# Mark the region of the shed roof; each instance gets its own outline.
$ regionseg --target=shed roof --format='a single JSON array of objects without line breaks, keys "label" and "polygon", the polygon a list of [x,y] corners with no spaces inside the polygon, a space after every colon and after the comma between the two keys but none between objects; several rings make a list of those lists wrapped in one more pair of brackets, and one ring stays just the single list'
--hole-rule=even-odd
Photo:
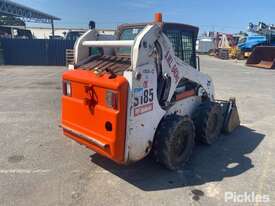
[{"label": "shed roof", "polygon": [[0,0],[0,15],[8,15],[22,18],[23,19],[26,21],[31,21],[41,23],[51,23],[52,20],[61,20],[61,19],[55,16],[42,12],[37,10],[9,0]]}]

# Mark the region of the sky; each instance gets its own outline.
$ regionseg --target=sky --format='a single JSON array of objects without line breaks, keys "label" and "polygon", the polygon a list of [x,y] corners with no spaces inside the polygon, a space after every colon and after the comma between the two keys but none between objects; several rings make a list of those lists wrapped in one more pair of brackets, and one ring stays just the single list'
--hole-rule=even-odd
[{"label": "sky", "polygon": [[[61,18],[62,20],[55,23],[56,27],[74,27],[87,28],[90,20],[96,21],[96,28],[110,28],[114,29],[119,24],[124,23],[145,22],[152,21],[155,12],[162,12],[164,21],[183,23],[194,25],[199,27],[201,32],[212,30],[213,31],[228,32],[232,33],[241,31],[246,31],[249,22],[255,22],[262,21],[270,24],[275,23],[275,11],[274,13],[275,4],[275,0],[231,0],[227,1],[215,0],[132,0],[14,0],[14,1],[50,14]],[[33,26],[41,26],[36,24],[30,24]]]}]

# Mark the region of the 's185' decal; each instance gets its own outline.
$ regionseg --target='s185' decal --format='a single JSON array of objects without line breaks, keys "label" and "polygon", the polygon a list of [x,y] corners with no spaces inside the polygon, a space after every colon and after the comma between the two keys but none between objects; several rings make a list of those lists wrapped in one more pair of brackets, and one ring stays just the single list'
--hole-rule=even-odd
[{"label": "'s185' decal", "polygon": [[146,104],[152,102],[153,102],[153,96],[154,98],[153,92],[153,88],[148,88],[150,89],[144,89],[139,95],[134,97],[134,107],[136,107],[140,105]]}]

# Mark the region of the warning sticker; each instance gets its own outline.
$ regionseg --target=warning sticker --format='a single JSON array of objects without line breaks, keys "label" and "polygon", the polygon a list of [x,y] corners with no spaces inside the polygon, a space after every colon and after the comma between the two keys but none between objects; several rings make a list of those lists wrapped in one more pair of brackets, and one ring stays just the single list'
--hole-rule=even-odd
[{"label": "warning sticker", "polygon": [[149,103],[149,104],[144,105],[134,108],[134,116],[137,116],[142,114],[153,110],[153,103]]}]

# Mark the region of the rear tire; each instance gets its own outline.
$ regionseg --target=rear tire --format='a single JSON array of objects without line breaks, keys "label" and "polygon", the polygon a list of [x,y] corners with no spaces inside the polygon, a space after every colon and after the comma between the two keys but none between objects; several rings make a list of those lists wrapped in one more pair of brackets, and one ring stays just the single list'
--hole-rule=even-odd
[{"label": "rear tire", "polygon": [[166,167],[171,170],[176,170],[180,168],[187,162],[191,155],[193,148],[195,144],[195,131],[193,121],[187,116],[182,117],[177,115],[170,115],[164,118],[159,125],[155,136],[154,149],[154,154],[157,161],[161,163]]},{"label": "rear tire", "polygon": [[244,60],[245,59],[244,54],[244,52],[240,51],[238,51],[237,54],[237,60]]},{"label": "rear tire", "polygon": [[220,135],[223,125],[223,118],[221,106],[217,103],[213,102],[205,102],[200,105],[197,109],[193,116],[194,124],[195,122],[196,134],[196,139],[203,143],[210,145],[217,141]]}]

